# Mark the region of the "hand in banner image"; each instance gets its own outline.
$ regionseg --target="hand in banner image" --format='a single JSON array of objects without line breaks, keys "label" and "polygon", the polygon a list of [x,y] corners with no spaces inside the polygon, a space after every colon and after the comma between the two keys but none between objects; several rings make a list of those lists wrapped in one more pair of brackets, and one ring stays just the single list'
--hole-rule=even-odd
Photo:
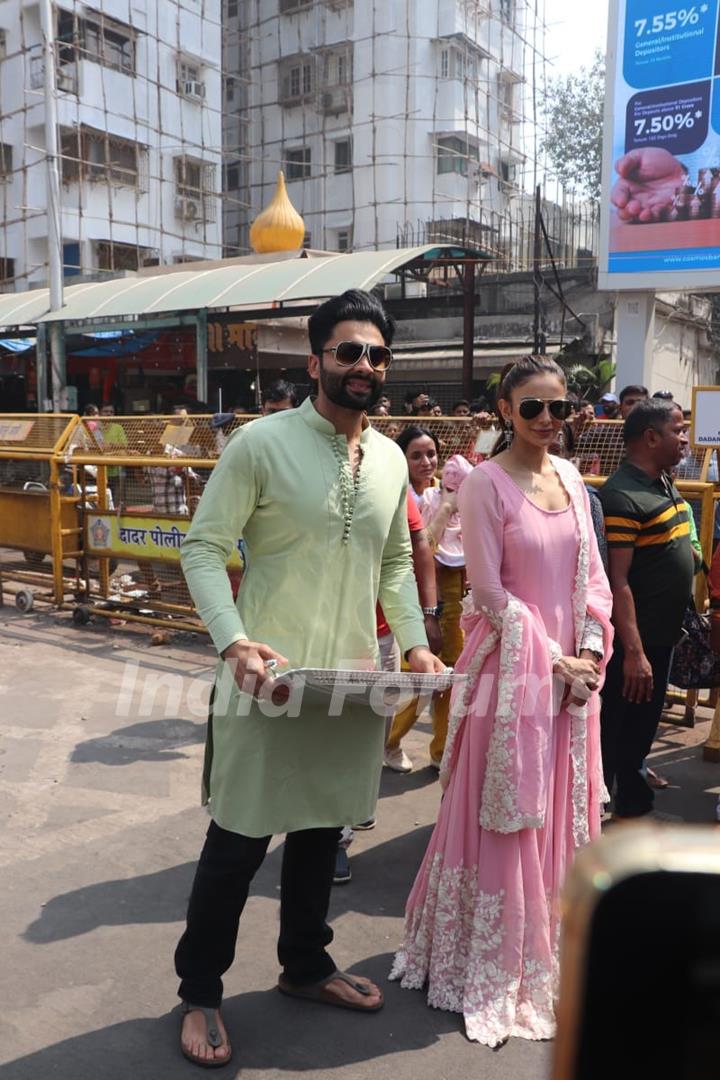
[{"label": "hand in banner image", "polygon": [[658,222],[663,212],[671,207],[677,191],[686,181],[686,173],[681,163],[666,149],[652,147],[632,151],[619,158],[614,167],[620,178],[613,187],[611,201],[618,211],[618,217],[624,222]]}]

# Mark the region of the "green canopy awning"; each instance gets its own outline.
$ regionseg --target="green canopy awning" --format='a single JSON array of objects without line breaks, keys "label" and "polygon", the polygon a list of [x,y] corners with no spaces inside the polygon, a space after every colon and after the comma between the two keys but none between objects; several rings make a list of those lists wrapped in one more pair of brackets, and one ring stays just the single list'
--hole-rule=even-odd
[{"label": "green canopy awning", "polygon": [[199,310],[250,309],[268,309],[268,314],[287,303],[321,300],[350,288],[370,289],[390,274],[418,260],[467,257],[472,252],[463,252],[455,246],[434,244],[411,248],[292,258],[275,261],[237,261],[204,269],[184,270],[148,275],[135,274],[103,282],[79,284],[65,288],[63,309],[50,313],[49,290],[42,289],[21,293],[0,295],[0,327],[6,328],[55,321],[77,324],[145,317],[173,312],[188,313]]}]

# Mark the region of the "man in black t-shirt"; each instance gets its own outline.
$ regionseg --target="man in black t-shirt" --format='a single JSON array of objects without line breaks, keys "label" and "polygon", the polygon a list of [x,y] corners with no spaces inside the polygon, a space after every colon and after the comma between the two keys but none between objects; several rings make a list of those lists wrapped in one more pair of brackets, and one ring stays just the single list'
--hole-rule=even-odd
[{"label": "man in black t-shirt", "polygon": [[619,819],[639,817],[653,810],[653,793],[642,774],[643,761],[650,750],[662,711],[672,651],[680,636],[684,613],[692,590],[694,567],[687,507],[667,473],[678,464],[687,447],[687,428],[681,409],[673,402],[651,399],[637,403],[624,422],[625,461],[599,492],[604,514],[609,554],[609,576],[614,598],[615,651],[607,668],[601,715],[603,766],[608,790],[615,793],[615,817]]}]

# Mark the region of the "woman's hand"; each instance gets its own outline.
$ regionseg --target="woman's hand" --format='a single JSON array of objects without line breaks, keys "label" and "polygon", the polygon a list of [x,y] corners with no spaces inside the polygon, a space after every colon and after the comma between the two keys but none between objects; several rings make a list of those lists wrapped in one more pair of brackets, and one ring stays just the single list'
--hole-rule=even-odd
[{"label": "woman's hand", "polygon": [[448,524],[453,514],[457,512],[458,504],[458,498],[457,491],[449,491],[443,488],[440,502],[435,513],[427,526],[426,531],[432,544],[437,547]]},{"label": "woman's hand", "polygon": [[599,687],[600,673],[599,662],[587,653],[579,658],[568,656],[560,657],[553,667],[553,672],[557,675],[566,683],[567,687],[563,700],[564,708],[572,705],[581,706],[585,705],[590,696]]}]

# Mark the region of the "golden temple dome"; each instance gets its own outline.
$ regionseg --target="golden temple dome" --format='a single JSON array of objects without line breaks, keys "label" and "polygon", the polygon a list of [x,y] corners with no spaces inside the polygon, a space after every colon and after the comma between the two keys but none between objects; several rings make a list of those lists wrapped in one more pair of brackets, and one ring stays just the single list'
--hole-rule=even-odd
[{"label": "golden temple dome", "polygon": [[276,189],[272,199],[267,206],[258,216],[253,223],[250,230],[250,243],[256,253],[284,252],[295,251],[302,246],[305,230],[304,220],[295,209],[288,196],[283,171],[278,171]]}]

